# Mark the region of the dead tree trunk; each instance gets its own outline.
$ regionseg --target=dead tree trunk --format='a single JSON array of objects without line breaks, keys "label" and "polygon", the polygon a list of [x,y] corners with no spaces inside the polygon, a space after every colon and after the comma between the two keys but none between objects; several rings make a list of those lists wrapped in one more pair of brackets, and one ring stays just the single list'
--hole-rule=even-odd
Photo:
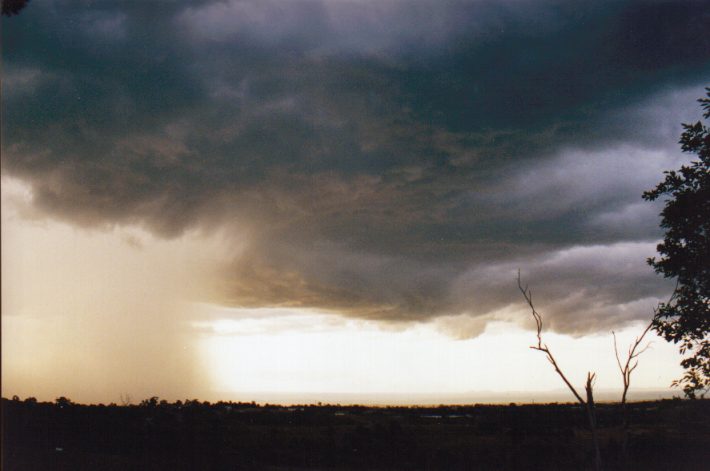
[{"label": "dead tree trunk", "polygon": [[602,466],[601,455],[597,427],[597,422],[595,406],[593,395],[593,384],[595,377],[595,373],[588,372],[587,379],[585,386],[586,396],[586,400],[585,407],[592,435],[595,454],[595,470],[601,470]]}]

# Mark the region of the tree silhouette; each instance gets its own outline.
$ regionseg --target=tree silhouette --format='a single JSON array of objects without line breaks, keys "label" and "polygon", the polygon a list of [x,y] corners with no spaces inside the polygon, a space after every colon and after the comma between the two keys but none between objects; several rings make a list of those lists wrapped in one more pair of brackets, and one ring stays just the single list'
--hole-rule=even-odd
[{"label": "tree silhouette", "polygon": [[[657,272],[667,278],[676,278],[676,287],[670,301],[659,304],[653,320],[653,328],[668,341],[679,344],[680,354],[688,355],[680,362],[686,371],[683,377],[673,382],[673,386],[682,386],[687,397],[694,398],[698,393],[702,397],[710,387],[710,342],[708,335],[710,328],[710,131],[706,125],[699,121],[694,124],[683,124],[684,131],[679,141],[682,151],[696,154],[698,158],[678,170],[666,171],[664,180],[653,189],[642,194],[645,200],[653,201],[663,196],[667,197],[664,208],[660,214],[662,218],[660,226],[666,230],[664,240],[657,247],[660,259],[651,258],[647,261]],[[706,88],[707,97],[699,99],[705,120],[710,119],[710,88]]]},{"label": "tree silhouette", "polygon": [[537,333],[537,344],[529,347],[532,349],[545,353],[546,357],[562,380],[578,401],[585,409],[593,441],[595,456],[595,469],[598,471],[602,469],[602,464],[599,439],[597,429],[597,421],[593,390],[594,382],[596,378],[596,374],[588,371],[585,386],[586,399],[581,396],[562,371],[547,344],[542,341],[542,315],[535,309],[532,299],[532,293],[528,286],[523,286],[521,280],[519,271],[517,280],[519,288],[531,310],[534,319],[536,323]]},{"label": "tree silhouette", "polygon": [[622,418],[622,454],[628,468],[630,461],[630,456],[628,447],[629,439],[629,417],[627,403],[627,396],[631,381],[631,375],[638,365],[638,357],[648,349],[650,345],[641,346],[643,340],[653,326],[653,322],[650,322],[641,334],[635,340],[631,345],[628,350],[625,363],[622,363],[617,344],[616,334],[612,331],[614,342],[614,350],[619,370],[622,376],[623,384],[623,389],[621,398]]},{"label": "tree silhouette", "polygon": [[651,346],[647,343],[644,347],[640,347],[643,340],[653,325],[651,322],[644,330],[640,336],[636,338],[634,342],[629,348],[626,359],[626,362],[622,365],[621,359],[618,348],[616,338],[616,334],[612,330],[612,334],[614,339],[614,349],[617,362],[623,381],[623,390],[621,400],[622,405],[626,404],[628,390],[630,386],[631,376],[632,372],[637,368],[638,364],[637,358],[647,350]]},{"label": "tree silhouette", "polygon": [[[537,344],[529,348],[543,352],[552,366],[579,403],[585,408],[595,450],[595,469],[600,470],[602,466],[599,440],[597,430],[597,420],[593,392],[593,387],[596,374],[588,371],[585,386],[586,400],[570,382],[560,368],[550,349],[542,339],[542,316],[535,308],[532,299],[532,293],[527,285],[523,286],[521,281],[520,272],[518,272],[517,282],[519,288],[531,310],[534,319],[536,323],[537,335]],[[619,370],[622,376],[623,388],[620,402],[622,410],[622,453],[627,466],[630,461],[630,455],[628,447],[629,433],[629,420],[627,404],[627,396],[631,381],[632,372],[638,367],[638,357],[648,349],[649,345],[642,346],[643,340],[654,324],[650,322],[648,325],[629,347],[625,361],[623,364],[617,344],[616,334],[612,332],[614,340],[614,350]]]},{"label": "tree silhouette", "polygon": [[1,12],[3,16],[11,16],[19,14],[22,9],[26,6],[29,0],[2,0],[2,8]]},{"label": "tree silhouette", "polygon": [[55,404],[62,408],[73,405],[72,401],[69,399],[63,396],[62,396],[55,399]]}]

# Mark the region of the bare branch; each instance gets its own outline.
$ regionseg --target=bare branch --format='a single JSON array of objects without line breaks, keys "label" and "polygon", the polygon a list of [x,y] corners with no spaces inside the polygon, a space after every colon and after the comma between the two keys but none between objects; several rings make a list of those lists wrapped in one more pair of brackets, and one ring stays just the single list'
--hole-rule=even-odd
[{"label": "bare branch", "polygon": [[650,347],[650,342],[641,348],[639,348],[645,337],[652,327],[654,323],[650,322],[638,338],[636,338],[629,348],[625,364],[622,364],[619,354],[615,332],[611,331],[614,339],[614,349],[617,362],[620,372],[621,372],[624,386],[621,401],[622,407],[626,402],[627,394],[630,386],[631,374],[636,368],[638,366],[638,362],[637,358],[642,354]]},{"label": "bare branch", "polygon": [[614,331],[612,331],[612,335],[614,340],[614,349],[615,355],[619,369],[623,372],[623,368],[621,362],[618,350],[616,337]]},{"label": "bare branch", "polygon": [[[553,366],[556,372],[560,377],[575,397],[580,404],[586,406],[586,402],[569,381],[561,370],[554,357],[547,345],[543,344],[541,335],[542,329],[542,317],[538,311],[536,310],[532,301],[532,295],[526,284],[524,288],[521,282],[520,272],[519,270],[517,280],[519,289],[523,295],[531,310],[534,319],[536,323],[537,333],[537,345],[529,347],[531,348],[545,353],[548,360]],[[593,379],[595,375],[590,373]]]},{"label": "bare branch", "polygon": [[[529,347],[545,353],[547,359],[552,365],[557,373],[581,405],[583,405],[586,411],[593,440],[595,452],[595,469],[598,471],[602,470],[602,465],[599,442],[596,423],[596,415],[593,394],[593,388],[596,377],[596,373],[588,372],[585,386],[586,400],[580,395],[561,370],[549,348],[542,340],[542,316],[535,308],[532,299],[532,294],[527,285],[523,286],[521,282],[520,270],[518,270],[517,282],[519,288],[530,308],[534,319],[536,323],[537,334],[537,344]],[[632,351],[629,355],[634,355]],[[621,368],[620,360],[619,364]]]}]

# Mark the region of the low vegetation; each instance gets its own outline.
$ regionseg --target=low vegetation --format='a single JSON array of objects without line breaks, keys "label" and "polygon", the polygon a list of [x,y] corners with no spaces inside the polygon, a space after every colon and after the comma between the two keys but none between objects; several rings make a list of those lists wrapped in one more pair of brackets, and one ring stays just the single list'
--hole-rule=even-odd
[{"label": "low vegetation", "polygon": [[[3,471],[41,469],[64,470],[114,470],[137,469],[166,470],[215,470],[238,469],[291,470],[309,469],[368,470],[426,469],[437,470],[506,470],[593,469],[594,449],[583,406],[579,404],[514,405],[479,405],[424,407],[377,407],[326,405],[281,406],[226,402],[210,403],[193,400],[169,403],[152,397],[136,405],[78,405],[64,397],[50,403],[16,399],[2,399],[2,467]],[[627,404],[629,444],[633,467],[625,467],[621,450],[624,424],[619,404],[596,403],[597,431],[606,469],[673,470],[698,470],[698,464],[710,462],[710,400],[676,400]]]}]

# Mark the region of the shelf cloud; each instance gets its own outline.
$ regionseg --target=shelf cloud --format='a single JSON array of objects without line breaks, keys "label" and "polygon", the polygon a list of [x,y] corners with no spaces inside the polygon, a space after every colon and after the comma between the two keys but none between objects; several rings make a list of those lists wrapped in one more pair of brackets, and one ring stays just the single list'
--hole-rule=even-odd
[{"label": "shelf cloud", "polygon": [[504,309],[521,309],[514,277],[520,268],[554,329],[563,332],[591,332],[650,317],[654,301],[670,289],[645,263],[660,236],[657,205],[641,202],[641,194],[685,158],[676,146],[682,123],[700,118],[696,102],[710,73],[710,7],[703,2],[460,1],[235,0],[157,3],[102,2],[88,9],[74,2],[31,2],[21,15],[3,21],[2,171],[30,186],[34,211],[81,227],[139,227],[166,241],[191,231],[231,233],[241,249],[215,262],[216,288],[207,303],[251,307],[306,307],[390,323],[462,318],[472,336]]}]

